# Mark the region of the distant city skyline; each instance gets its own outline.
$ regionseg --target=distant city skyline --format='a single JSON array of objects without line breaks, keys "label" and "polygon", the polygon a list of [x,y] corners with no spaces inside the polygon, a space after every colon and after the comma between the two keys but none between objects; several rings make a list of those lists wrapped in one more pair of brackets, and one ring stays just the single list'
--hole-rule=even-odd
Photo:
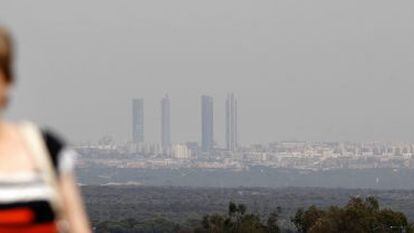
[{"label": "distant city skyline", "polygon": [[414,1],[329,1],[325,0],[303,1],[221,1],[215,0],[199,2],[186,0],[159,1],[71,1],[37,0],[33,1],[2,1],[0,9],[0,22],[12,30],[17,43],[16,65],[17,83],[11,94],[7,118],[13,120],[31,120],[54,129],[74,143],[93,142],[105,136],[111,136],[120,142],[131,141],[130,100],[138,96],[145,97],[145,106],[155,106],[145,109],[145,141],[158,143],[160,139],[160,97],[167,93],[174,99],[174,109],[171,113],[173,142],[200,141],[199,95],[207,94],[215,98],[215,142],[225,145],[224,126],[224,100],[228,92],[237,93],[238,100],[243,103],[238,109],[239,117],[240,144],[250,144],[293,139],[317,141],[329,140],[336,141],[414,141],[414,109],[410,107],[414,98],[414,78],[413,13]]},{"label": "distant city skyline", "polygon": [[[200,104],[201,110],[201,125],[200,130],[201,136],[199,141],[195,140],[182,141],[178,143],[192,142],[197,141],[199,144],[202,151],[207,152],[216,147],[220,149],[221,145],[217,144],[214,138],[214,97],[207,95],[201,95],[201,100]],[[238,113],[237,109],[238,103],[234,93],[228,93],[225,102],[224,116],[225,122],[224,124],[225,128],[223,132],[226,140],[223,146],[226,150],[234,152],[237,148],[238,144]],[[171,103],[169,94],[165,94],[160,101],[160,139],[159,143],[162,149],[167,150],[174,144],[172,142],[171,131],[172,124],[171,119]],[[132,142],[137,143],[145,143],[144,124],[144,98],[134,98],[132,101],[132,123],[131,127],[132,133]],[[194,113],[189,113],[188,116],[194,116]],[[150,130],[157,127],[149,126]]]}]

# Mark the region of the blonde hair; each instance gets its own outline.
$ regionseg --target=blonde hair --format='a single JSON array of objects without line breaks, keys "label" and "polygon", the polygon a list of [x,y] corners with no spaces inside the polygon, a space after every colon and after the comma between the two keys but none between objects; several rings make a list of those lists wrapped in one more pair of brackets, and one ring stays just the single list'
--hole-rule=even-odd
[{"label": "blonde hair", "polygon": [[0,27],[0,72],[3,72],[7,82],[12,83],[14,79],[13,70],[13,47],[12,38],[10,34],[7,29],[1,26]]}]

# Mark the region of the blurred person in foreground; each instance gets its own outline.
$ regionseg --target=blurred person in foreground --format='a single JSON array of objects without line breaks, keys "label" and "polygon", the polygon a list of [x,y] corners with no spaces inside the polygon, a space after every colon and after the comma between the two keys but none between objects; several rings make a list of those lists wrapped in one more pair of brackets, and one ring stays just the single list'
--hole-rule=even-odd
[{"label": "blurred person in foreground", "polygon": [[[0,118],[0,233],[15,233],[19,232],[32,233],[55,233],[59,232],[86,233],[91,232],[79,191],[74,179],[73,170],[76,152],[68,148],[63,141],[49,131],[41,130],[30,122],[12,123]],[[9,92],[15,80],[13,72],[13,41],[7,30],[0,26],[0,115],[7,105]]]}]

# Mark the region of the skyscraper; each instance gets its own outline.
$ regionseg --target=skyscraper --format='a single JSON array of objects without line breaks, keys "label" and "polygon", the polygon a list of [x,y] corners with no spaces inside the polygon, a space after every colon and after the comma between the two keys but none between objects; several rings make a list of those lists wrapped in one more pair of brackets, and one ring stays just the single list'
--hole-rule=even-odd
[{"label": "skyscraper", "polygon": [[226,126],[225,124],[226,130],[225,134],[226,138],[226,146],[227,150],[234,152],[237,148],[238,144],[238,132],[237,105],[237,101],[235,96],[233,93],[229,93],[227,97],[225,105],[225,112]]},{"label": "skyscraper", "polygon": [[134,143],[142,143],[144,140],[144,103],[143,99],[133,99],[132,102],[132,139]]},{"label": "skyscraper", "polygon": [[163,149],[167,149],[171,145],[171,141],[170,114],[170,100],[168,95],[165,95],[161,100],[161,144]]},{"label": "skyscraper", "polygon": [[201,115],[202,127],[201,144],[201,148],[203,152],[209,152],[213,147],[213,98],[210,96],[203,95],[201,98]]}]

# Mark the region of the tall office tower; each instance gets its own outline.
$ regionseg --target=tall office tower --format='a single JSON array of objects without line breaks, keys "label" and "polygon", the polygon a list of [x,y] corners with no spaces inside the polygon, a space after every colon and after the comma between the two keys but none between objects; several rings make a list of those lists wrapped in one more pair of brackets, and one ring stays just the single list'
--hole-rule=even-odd
[{"label": "tall office tower", "polygon": [[132,139],[134,143],[142,143],[144,140],[144,103],[143,99],[133,99],[132,102]]},{"label": "tall office tower", "polygon": [[232,93],[227,95],[227,97],[225,105],[225,112],[226,126],[225,124],[226,130],[225,134],[226,138],[226,144],[227,150],[234,152],[237,148],[238,144],[238,129],[237,100],[234,94]]},{"label": "tall office tower", "polygon": [[202,106],[201,113],[202,127],[201,144],[201,148],[203,152],[209,152],[213,147],[213,98],[210,96],[203,95],[201,98],[201,108]]},{"label": "tall office tower", "polygon": [[170,100],[167,94],[161,100],[161,144],[163,149],[167,149],[171,145],[171,141],[170,114]]}]

